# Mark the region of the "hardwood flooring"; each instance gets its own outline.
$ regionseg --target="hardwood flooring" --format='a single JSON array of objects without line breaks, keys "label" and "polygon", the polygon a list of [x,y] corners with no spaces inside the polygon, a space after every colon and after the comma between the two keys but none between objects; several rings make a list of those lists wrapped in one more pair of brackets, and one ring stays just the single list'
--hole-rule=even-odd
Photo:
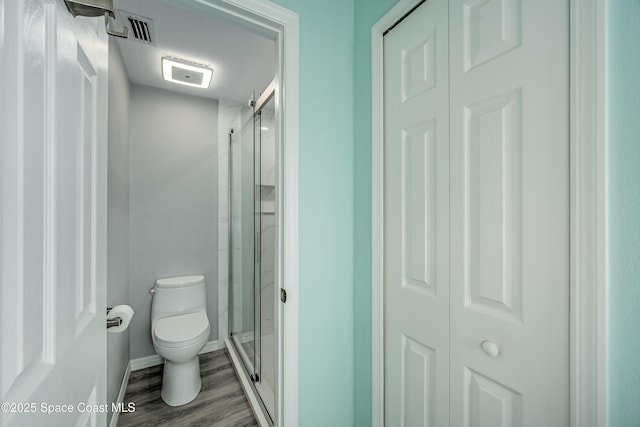
[{"label": "hardwood flooring", "polygon": [[135,412],[121,412],[118,422],[118,427],[137,426],[171,427],[212,426],[227,427],[258,426],[225,349],[212,352],[200,355],[200,367],[202,382],[202,390],[195,400],[183,406],[173,407],[166,405],[160,397],[162,378],[162,365],[151,367],[131,373],[124,400],[125,407],[130,402],[135,403]]}]

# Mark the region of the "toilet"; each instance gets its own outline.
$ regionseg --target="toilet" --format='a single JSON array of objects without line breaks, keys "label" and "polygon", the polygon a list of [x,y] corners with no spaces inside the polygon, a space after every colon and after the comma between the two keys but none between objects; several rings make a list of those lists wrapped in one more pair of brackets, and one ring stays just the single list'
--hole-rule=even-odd
[{"label": "toilet", "polygon": [[153,344],[157,353],[165,359],[161,396],[164,402],[171,406],[179,406],[190,402],[196,398],[200,391],[202,385],[199,366],[199,353],[209,340],[210,326],[206,311],[205,277],[201,275],[159,278],[152,290],[151,321],[151,332]]}]

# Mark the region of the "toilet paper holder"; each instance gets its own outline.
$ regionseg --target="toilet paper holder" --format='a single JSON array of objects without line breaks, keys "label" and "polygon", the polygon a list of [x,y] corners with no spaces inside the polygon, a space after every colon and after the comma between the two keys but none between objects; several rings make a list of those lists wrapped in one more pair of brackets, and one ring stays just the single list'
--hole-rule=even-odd
[{"label": "toilet paper holder", "polygon": [[[122,318],[120,317],[116,317],[112,319],[107,319],[107,329],[114,327],[120,326],[122,323]],[[107,316],[112,309],[112,307],[107,307]]]},{"label": "toilet paper holder", "polygon": [[116,317],[112,319],[107,319],[107,329],[114,327],[120,326],[122,323],[122,318],[120,317]]},{"label": "toilet paper holder", "polygon": [[121,333],[127,330],[134,315],[134,310],[128,305],[124,304],[122,305],[116,305],[113,307],[107,307],[106,313],[107,321],[106,329],[110,333]]}]

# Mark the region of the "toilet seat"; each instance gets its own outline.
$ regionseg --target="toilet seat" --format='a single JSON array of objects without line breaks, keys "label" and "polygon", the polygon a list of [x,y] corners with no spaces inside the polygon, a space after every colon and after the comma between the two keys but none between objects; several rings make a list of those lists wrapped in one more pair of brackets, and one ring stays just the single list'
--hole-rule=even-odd
[{"label": "toilet seat", "polygon": [[199,312],[191,313],[167,317],[160,319],[156,322],[154,329],[154,335],[156,344],[164,347],[185,347],[198,342],[207,337],[210,331],[208,319],[205,312],[201,311]]}]

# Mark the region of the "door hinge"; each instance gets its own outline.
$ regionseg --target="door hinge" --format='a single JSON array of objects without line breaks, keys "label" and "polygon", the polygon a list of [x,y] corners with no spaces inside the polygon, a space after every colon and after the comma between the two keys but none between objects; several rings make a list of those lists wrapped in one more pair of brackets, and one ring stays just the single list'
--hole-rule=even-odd
[{"label": "door hinge", "polygon": [[282,303],[286,303],[287,297],[287,293],[285,289],[281,288],[280,291],[280,298]]}]

